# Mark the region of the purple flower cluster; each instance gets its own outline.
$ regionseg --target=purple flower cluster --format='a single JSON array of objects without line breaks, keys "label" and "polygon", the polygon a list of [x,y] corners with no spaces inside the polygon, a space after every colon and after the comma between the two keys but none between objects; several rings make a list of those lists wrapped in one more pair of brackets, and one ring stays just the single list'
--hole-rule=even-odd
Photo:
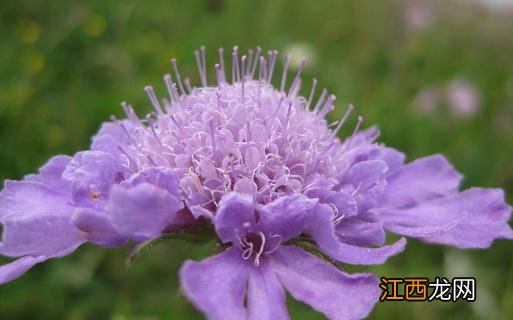
[{"label": "purple flower cluster", "polygon": [[[180,272],[183,290],[188,299],[211,319],[288,319],[285,291],[332,319],[353,319],[368,316],[380,294],[377,278],[371,274],[347,274],[331,262],[366,265],[382,263],[405,248],[405,237],[386,246],[385,231],[427,242],[465,248],[487,248],[497,238],[513,239],[513,232],[508,225],[511,209],[505,202],[502,190],[473,188],[462,192],[458,190],[462,176],[439,154],[407,163],[401,152],[374,142],[379,135],[377,128],[359,130],[363,119],[359,118],[353,134],[342,141],[336,136],[352,112],[350,106],[340,121],[329,125],[324,117],[334,109],[335,97],[324,90],[314,104],[316,80],[307,99],[299,95],[304,60],[288,87],[287,73],[290,57],[286,59],[278,90],[271,84],[278,55],[277,51],[269,51],[265,57],[259,48],[239,58],[239,51],[234,47],[231,68],[225,68],[222,48],[215,68],[216,84],[208,86],[205,52],[203,48],[195,54],[202,86],[192,88],[189,81],[182,81],[176,62],[172,60],[174,74],[163,77],[170,97],[159,101],[152,87],[144,88],[155,111],[140,119],[130,105],[122,103],[127,118],[104,123],[88,149],[71,156],[55,156],[35,174],[26,176],[23,181],[7,181],[0,195],[0,222],[4,225],[0,254],[18,259],[0,267],[0,284],[13,280],[39,262],[68,254],[87,241],[107,248],[120,246],[129,241],[137,244],[177,232],[189,233],[208,225],[225,250],[200,262],[186,261]],[[318,250],[325,259],[311,253],[308,247]],[[226,79],[226,69],[231,69],[231,82]]]}]

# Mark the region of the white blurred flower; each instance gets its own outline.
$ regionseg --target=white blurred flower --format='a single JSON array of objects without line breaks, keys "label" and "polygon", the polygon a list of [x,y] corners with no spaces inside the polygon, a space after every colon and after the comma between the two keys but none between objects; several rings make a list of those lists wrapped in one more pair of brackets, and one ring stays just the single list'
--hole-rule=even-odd
[{"label": "white blurred flower", "polygon": [[314,65],[317,60],[317,53],[314,47],[308,43],[304,42],[295,42],[297,43],[292,43],[285,47],[284,52],[290,55],[291,58],[290,63],[290,68],[294,70],[294,69],[298,69],[301,64],[302,59],[304,58],[308,61],[308,65]]}]

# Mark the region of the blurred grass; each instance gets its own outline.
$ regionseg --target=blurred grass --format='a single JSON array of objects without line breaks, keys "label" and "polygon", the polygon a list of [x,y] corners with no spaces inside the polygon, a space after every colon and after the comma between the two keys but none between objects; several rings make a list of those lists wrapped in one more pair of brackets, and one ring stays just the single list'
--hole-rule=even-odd
[{"label": "blurred grass", "polygon": [[[492,12],[460,2],[428,1],[435,19],[428,27],[416,28],[407,23],[408,6],[416,2],[355,0],[333,1],[239,1],[233,0],[151,1],[59,1],[3,0],[0,7],[0,179],[20,179],[23,175],[34,171],[52,155],[59,153],[71,154],[88,146],[90,137],[111,114],[121,116],[119,101],[133,102],[140,115],[150,110],[142,88],[150,82],[163,94],[162,75],[170,70],[169,59],[176,56],[183,72],[197,79],[192,51],[202,44],[209,49],[207,63],[213,63],[218,46],[277,48],[281,53],[292,47],[307,47],[313,63],[305,71],[305,86],[315,77],[337,96],[337,110],[330,115],[331,121],[339,118],[348,102],[354,104],[367,125],[378,123],[383,132],[382,141],[407,153],[410,159],[438,152],[444,153],[466,177],[464,184],[505,188],[510,204],[513,199],[513,42],[510,35],[513,25],[513,12]],[[126,249],[105,250],[86,245],[71,256],[41,264],[21,279],[0,287],[0,319],[195,319],[201,317],[179,293],[177,270],[184,259],[198,259],[209,254],[209,248],[182,243],[171,243],[145,255],[131,269],[125,266]],[[513,243],[500,240],[487,251],[461,251],[410,241],[407,251],[382,266],[364,268],[350,267],[350,271],[371,271],[381,276],[475,276],[480,290],[476,303],[379,303],[370,318],[513,319]],[[420,113],[413,102],[418,92],[429,86],[444,86],[458,76],[470,79],[481,95],[480,109],[474,117],[462,119],[450,113],[444,104],[430,113]],[[290,300],[289,305],[294,319],[313,319],[321,317],[300,303]]]}]

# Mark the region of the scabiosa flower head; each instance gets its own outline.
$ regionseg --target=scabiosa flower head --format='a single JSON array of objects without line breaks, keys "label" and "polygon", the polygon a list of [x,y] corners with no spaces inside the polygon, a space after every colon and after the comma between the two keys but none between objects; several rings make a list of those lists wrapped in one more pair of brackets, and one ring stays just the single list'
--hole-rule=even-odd
[{"label": "scabiosa flower head", "polygon": [[306,62],[302,59],[296,74],[287,82],[287,71],[292,57],[286,56],[282,77],[274,76],[278,51],[269,51],[265,57],[260,48],[241,57],[234,47],[231,67],[225,66],[224,51],[219,49],[219,63],[214,66],[216,81],[208,85],[205,48],[195,52],[201,86],[193,88],[187,79],[182,80],[176,61],[172,60],[173,74],[163,76],[169,98],[159,100],[152,86],[144,88],[155,111],[142,119],[128,103],[121,103],[127,118],[105,123],[93,140],[90,150],[79,152],[72,157],[55,156],[35,175],[29,175],[22,182],[8,181],[0,196],[0,221],[4,226],[0,254],[20,258],[0,268],[0,284],[17,278],[38,262],[68,254],[85,241],[106,247],[119,246],[130,240],[139,246],[153,239],[176,234],[209,237],[220,241],[225,251],[200,262],[186,261],[180,273],[184,294],[211,319],[286,319],[285,291],[333,319],[365,318],[379,297],[377,278],[369,274],[348,275],[337,267],[339,262],[358,264],[378,264],[405,249],[406,240],[402,238],[391,244],[385,245],[385,231],[416,238],[426,242],[451,245],[463,248],[485,248],[496,238],[513,238],[508,222],[511,209],[504,203],[502,191],[476,188],[460,193],[458,188],[461,177],[443,157],[436,155],[405,164],[404,154],[374,142],[380,134],[375,127],[361,131],[362,117],[358,118],[352,134],[340,141],[336,135],[349,118],[353,108],[349,107],[340,121],[329,125],[324,117],[334,109],[335,97],[324,90],[315,100],[317,80],[306,98],[299,95],[302,72]]}]

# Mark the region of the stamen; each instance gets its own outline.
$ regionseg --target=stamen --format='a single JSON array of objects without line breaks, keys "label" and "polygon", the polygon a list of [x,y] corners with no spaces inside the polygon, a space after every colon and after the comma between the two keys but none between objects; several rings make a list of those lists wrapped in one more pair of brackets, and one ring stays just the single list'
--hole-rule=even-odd
[{"label": "stamen", "polygon": [[232,84],[240,81],[239,65],[238,58],[238,48],[236,45],[233,49],[232,54]]},{"label": "stamen", "polygon": [[155,129],[154,124],[151,118],[151,116],[149,113],[146,117],[148,124],[149,129],[150,127],[150,133],[151,131],[152,135],[155,139],[162,147],[164,146],[162,142]]},{"label": "stamen", "polygon": [[280,99],[276,108],[273,112],[271,119],[275,119],[277,115],[282,104],[286,97],[286,95],[287,94],[283,93],[280,95]]},{"label": "stamen", "polygon": [[264,232],[259,231],[258,234],[259,235],[261,239],[261,243],[259,249],[258,247],[258,251],[255,256],[255,266],[257,266],[258,268],[260,261],[260,257],[262,254],[264,250],[265,245],[265,241],[266,239],[264,234],[262,233]]},{"label": "stamen", "polygon": [[136,145],[135,141],[131,135],[122,121],[119,121],[113,117],[114,118],[112,118],[115,123],[119,125],[122,130],[127,137],[130,142],[130,144],[134,145],[137,149],[137,143]]},{"label": "stamen", "polygon": [[182,131],[182,126],[181,126],[173,115],[170,115],[170,118],[175,125],[178,130],[178,131]]},{"label": "stamen", "polygon": [[326,115],[334,109],[333,103],[336,99],[336,96],[332,95],[330,95],[319,112],[319,116],[324,118]]},{"label": "stamen", "polygon": [[242,257],[244,260],[248,260],[251,256],[253,251],[253,244],[251,243],[247,243],[248,248],[246,248],[243,252]]},{"label": "stamen", "polygon": [[129,120],[138,124],[138,125],[143,126],[143,125],[140,119],[139,119],[132,106],[128,105],[125,101],[121,102],[121,105],[126,115]]},{"label": "stamen", "polygon": [[292,109],[293,103],[293,101],[291,100],[289,100],[289,106],[287,111],[286,122],[286,128],[290,127],[289,126],[289,122]]},{"label": "stamen", "polygon": [[286,57],[284,66],[282,74],[281,84],[280,87],[280,91],[283,92],[284,90],[287,77],[287,74],[289,66],[290,61],[292,56],[290,55],[292,54],[287,54]]},{"label": "stamen", "polygon": [[307,104],[306,109],[309,110],[312,102],[313,100],[314,95],[316,87],[317,87],[317,83],[318,83],[316,79],[314,78],[312,82],[312,85],[310,93]]},{"label": "stamen", "polygon": [[202,66],[204,77],[204,87],[208,86],[207,85],[207,77],[206,60],[206,50],[205,46],[201,46],[200,48],[201,56]]},{"label": "stamen", "polygon": [[225,75],[224,58],[224,48],[220,48],[218,49],[219,57],[219,63],[221,72],[220,74],[221,76],[219,77],[223,83],[224,82],[226,81]]},{"label": "stamen", "polygon": [[362,123],[363,123],[363,118],[360,116],[358,116],[358,118],[357,123],[353,132],[351,136],[348,140],[345,148],[350,147],[350,146],[354,138],[354,137],[358,132],[360,128]]},{"label": "stamen", "polygon": [[258,106],[261,107],[261,94],[262,80],[264,72],[264,70],[266,65],[266,61],[264,57],[260,57],[260,67],[259,72],[258,91]]},{"label": "stamen", "polygon": [[289,90],[288,96],[289,94],[289,96],[297,89],[295,88],[299,85],[300,77],[305,65],[306,65],[306,58],[302,58],[301,62],[295,77]]},{"label": "stamen", "polygon": [[318,112],[320,108],[323,104],[326,98],[327,92],[326,88],[325,90],[324,88],[323,90],[320,97],[313,110],[313,112],[317,113]]},{"label": "stamen", "polygon": [[173,84],[172,80],[171,75],[167,74],[163,77],[164,82],[172,103],[174,103],[178,104],[178,102],[175,96],[174,95],[173,88]]},{"label": "stamen", "polygon": [[154,90],[152,86],[146,86],[144,89],[148,96],[154,108],[158,114],[164,114],[156,96]]},{"label": "stamen", "polygon": [[182,95],[186,95],[187,94],[184,88],[183,84],[181,80],[180,74],[178,70],[177,63],[175,58],[171,59],[172,66],[175,74],[175,77],[176,79]]},{"label": "stamen", "polygon": [[218,108],[222,108],[221,103],[221,96],[219,88],[216,93],[217,100],[217,104]]},{"label": "stamen", "polygon": [[261,49],[261,48],[257,46],[256,52],[254,60],[252,64],[251,73],[251,77],[249,78],[253,79],[256,68],[257,65],[260,59],[260,55],[262,50]]},{"label": "stamen", "polygon": [[338,132],[342,127],[346,121],[349,115],[350,115],[354,108],[353,105],[350,104],[347,109],[345,113],[338,124],[334,131],[333,130],[333,135],[336,136]]},{"label": "stamen", "polygon": [[223,80],[223,78],[221,68],[219,64],[215,64],[216,75],[217,83],[217,89],[220,90],[221,84]]},{"label": "stamen", "polygon": [[192,88],[191,83],[189,78],[185,78],[184,81],[185,88],[187,89],[187,94],[190,94],[192,92]]},{"label": "stamen", "polygon": [[276,50],[272,51],[269,51],[268,53],[270,61],[269,75],[267,81],[269,84],[272,80],[272,76],[273,76],[276,63],[278,55],[278,51]]},{"label": "stamen", "polygon": [[203,68],[203,63],[201,55],[200,57],[200,52],[196,50],[194,53],[197,66],[200,79],[201,83],[203,87],[206,87],[206,72]]},{"label": "stamen", "polygon": [[246,59],[247,57],[245,55],[241,57],[242,63],[242,77],[241,90],[242,100],[242,104],[244,104],[245,100],[244,89],[245,85],[246,73]]}]

